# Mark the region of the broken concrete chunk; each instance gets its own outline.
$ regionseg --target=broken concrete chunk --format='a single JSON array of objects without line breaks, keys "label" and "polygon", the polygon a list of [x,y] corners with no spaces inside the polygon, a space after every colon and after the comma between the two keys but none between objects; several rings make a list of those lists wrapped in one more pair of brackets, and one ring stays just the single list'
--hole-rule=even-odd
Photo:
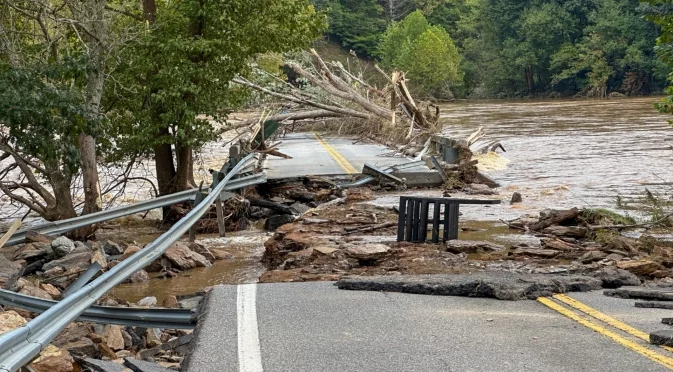
[{"label": "broken concrete chunk", "polygon": [[613,289],[618,288],[625,286],[637,286],[641,284],[641,282],[639,278],[630,272],[622,269],[612,268],[604,268],[590,274],[593,276],[601,280],[603,284],[603,288],[609,288]]},{"label": "broken concrete chunk", "polygon": [[653,290],[634,288],[620,288],[622,289],[608,290],[604,291],[604,295],[612,297],[617,297],[627,299],[641,299],[648,300],[669,301],[673,301],[673,292],[669,292],[658,290]]},{"label": "broken concrete chunk", "polygon": [[77,360],[84,367],[96,372],[124,372],[129,370],[122,364],[110,361],[106,361],[89,358]]},{"label": "broken concrete chunk", "polygon": [[131,369],[135,372],[170,372],[170,370],[162,367],[157,364],[145,361],[135,359],[131,358],[125,358],[124,361],[124,365]]},{"label": "broken concrete chunk", "polygon": [[663,331],[658,331],[650,333],[650,343],[656,345],[673,346],[673,330],[661,330]]}]

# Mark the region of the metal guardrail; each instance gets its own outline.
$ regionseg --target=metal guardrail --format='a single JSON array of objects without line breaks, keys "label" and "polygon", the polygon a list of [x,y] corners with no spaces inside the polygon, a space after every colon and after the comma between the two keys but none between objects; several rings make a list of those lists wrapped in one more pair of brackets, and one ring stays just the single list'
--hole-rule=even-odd
[{"label": "metal guardrail", "polygon": [[[25,236],[29,231],[33,231],[45,234],[58,235],[83,227],[121,217],[183,202],[193,200],[198,189],[192,189],[136,203],[105,210],[64,220],[51,222],[46,224],[19,230],[10,238],[6,244],[8,246],[19,244],[25,241]],[[231,191],[249,186],[266,182],[266,175],[262,173],[258,174],[252,175],[233,180],[230,183],[223,191]],[[241,172],[246,173],[254,170],[255,163],[247,164]]]},{"label": "metal guardrail", "polygon": [[148,265],[158,258],[190,229],[192,225],[198,221],[225,188],[231,179],[255,160],[252,153],[241,160],[209,194],[184,217],[164,234],[141,250],[58,303],[23,326],[7,333],[0,335],[0,371],[7,372],[14,372],[34,359],[68,324],[76,319],[113,287],[122,282],[139,270]]},{"label": "metal guardrail", "polygon": [[[196,321],[190,309],[132,308],[97,306],[93,306],[83,312],[77,320],[103,324],[111,324],[152,328],[183,329],[194,329]],[[42,313],[59,303],[56,301],[43,299],[9,291],[0,289],[0,304],[18,308],[38,313]]]}]

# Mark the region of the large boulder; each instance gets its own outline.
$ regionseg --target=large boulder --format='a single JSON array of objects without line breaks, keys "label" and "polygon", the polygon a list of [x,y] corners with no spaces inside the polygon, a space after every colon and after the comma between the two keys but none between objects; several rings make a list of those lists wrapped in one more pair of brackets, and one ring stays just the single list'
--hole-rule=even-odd
[{"label": "large boulder", "polygon": [[75,243],[66,237],[65,236],[61,236],[51,241],[51,246],[54,252],[55,258],[59,259],[67,255],[75,250]]},{"label": "large boulder", "polygon": [[111,349],[116,351],[124,349],[125,343],[122,334],[122,327],[114,325],[106,325],[104,329],[103,336],[105,342]]},{"label": "large boulder", "polygon": [[174,245],[164,253],[164,257],[170,261],[173,265],[182,270],[185,270],[198,267],[208,267],[212,265],[204,256],[190,250],[188,246],[179,243]]},{"label": "large boulder", "polygon": [[80,253],[76,253],[70,254],[60,259],[51,261],[45,264],[42,268],[45,272],[58,267],[62,268],[66,272],[70,271],[85,270],[90,266],[92,257],[91,253],[87,252],[82,252]]},{"label": "large boulder", "polygon": [[53,300],[54,299],[49,293],[44,290],[33,285],[24,285],[18,293],[30,296],[49,300]]},{"label": "large boulder", "polygon": [[641,276],[651,275],[655,272],[663,268],[661,264],[653,260],[645,259],[640,260],[624,261],[617,262],[616,265],[618,268],[626,270],[636,275]]}]

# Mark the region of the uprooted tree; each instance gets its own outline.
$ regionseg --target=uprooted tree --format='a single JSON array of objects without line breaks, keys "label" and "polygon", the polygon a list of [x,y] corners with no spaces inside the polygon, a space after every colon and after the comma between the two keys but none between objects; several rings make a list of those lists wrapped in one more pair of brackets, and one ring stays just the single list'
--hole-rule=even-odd
[{"label": "uprooted tree", "polygon": [[[395,71],[390,74],[375,66],[386,81],[386,85],[380,88],[367,82],[360,76],[351,72],[338,62],[326,63],[313,48],[310,53],[314,63],[310,63],[306,66],[296,62],[288,62],[288,66],[299,76],[306,80],[311,87],[321,92],[317,93],[287,83],[282,85],[282,89],[274,89],[241,77],[235,78],[233,82],[297,106],[290,112],[254,118],[237,124],[238,127],[247,125],[254,126],[262,119],[281,122],[306,120],[314,122],[318,119],[325,121],[331,121],[340,133],[358,135],[392,146],[422,146],[428,140],[429,136],[439,131],[439,107],[427,102],[417,102],[409,92],[403,72]],[[222,131],[230,129],[226,126]]]}]

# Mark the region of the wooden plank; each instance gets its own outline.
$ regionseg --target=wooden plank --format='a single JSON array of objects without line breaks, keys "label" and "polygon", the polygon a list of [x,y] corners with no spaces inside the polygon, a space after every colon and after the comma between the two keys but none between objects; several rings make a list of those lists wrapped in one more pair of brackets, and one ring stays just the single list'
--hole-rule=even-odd
[{"label": "wooden plank", "polygon": [[407,204],[407,197],[400,197],[399,208],[398,213],[399,211],[398,222],[398,230],[397,241],[399,242],[404,241],[405,223],[406,216],[407,210],[406,206]]},{"label": "wooden plank", "polygon": [[435,170],[439,173],[443,180],[444,181],[446,182],[448,178],[444,170],[441,166],[438,161],[434,156],[430,156],[430,159],[433,165]]},{"label": "wooden plank", "polygon": [[16,219],[12,224],[4,235],[0,239],[0,248],[2,248],[7,242],[11,237],[18,229],[21,225],[22,224],[22,220],[20,219]]},{"label": "wooden plank", "polygon": [[432,238],[432,242],[434,243],[438,243],[439,241],[439,232],[440,214],[441,203],[434,201],[433,219]]}]

